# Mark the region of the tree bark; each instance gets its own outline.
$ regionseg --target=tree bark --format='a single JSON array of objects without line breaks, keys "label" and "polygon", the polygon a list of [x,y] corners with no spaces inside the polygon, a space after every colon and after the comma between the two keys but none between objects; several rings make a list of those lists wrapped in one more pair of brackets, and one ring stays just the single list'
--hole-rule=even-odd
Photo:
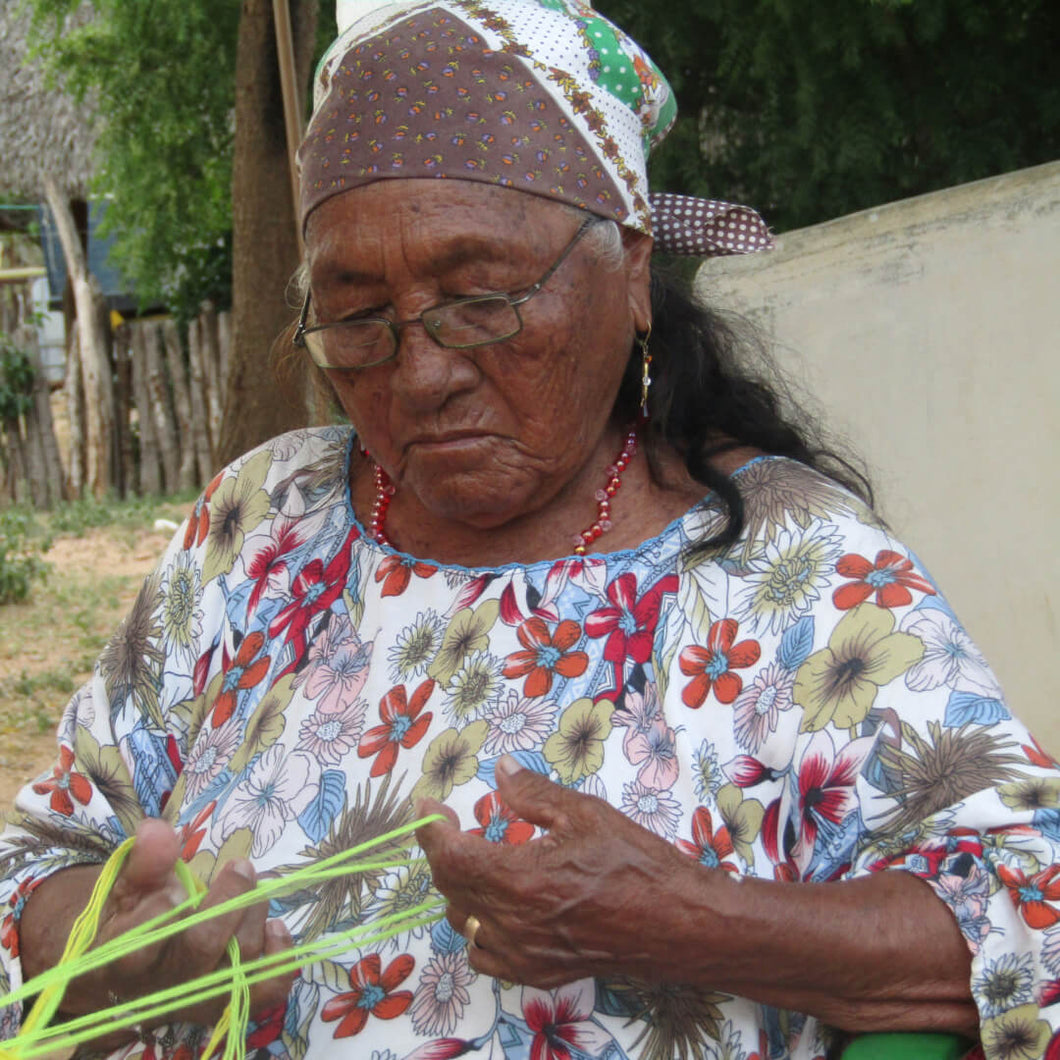
[{"label": "tree bark", "polygon": [[[243,0],[237,49],[236,122],[233,180],[233,272],[232,347],[220,442],[216,455],[222,464],[277,433],[304,425],[308,420],[306,371],[302,368],[297,385],[279,388],[272,371],[265,367],[278,336],[291,324],[294,315],[284,299],[289,279],[298,264],[295,209],[291,194],[283,109],[270,0]],[[315,27],[317,4],[312,0],[302,0],[291,5],[299,83],[306,99]]]},{"label": "tree bark", "polygon": [[178,434],[164,367],[160,330],[154,322],[144,323],[147,385],[156,437],[159,447],[164,476],[164,491],[176,491],[180,464]]},{"label": "tree bark", "polygon": [[139,428],[139,486],[142,495],[160,495],[162,491],[162,475],[159,460],[158,438],[152,409],[148,378],[150,369],[145,324],[138,322],[132,325],[132,386]]},{"label": "tree bark", "polygon": [[200,482],[196,468],[196,452],[191,409],[191,399],[188,380],[188,374],[184,361],[184,355],[176,323],[170,318],[163,323],[162,330],[166,363],[172,386],[173,400],[179,434],[180,461],[178,470],[177,485],[181,492],[191,492]]},{"label": "tree bark", "polygon": [[74,295],[85,398],[85,428],[86,484],[96,497],[104,497],[113,483],[112,465],[114,454],[114,397],[108,337],[103,326],[98,285],[88,270],[86,257],[68,201],[53,179],[45,178],[45,195],[56,225]]}]

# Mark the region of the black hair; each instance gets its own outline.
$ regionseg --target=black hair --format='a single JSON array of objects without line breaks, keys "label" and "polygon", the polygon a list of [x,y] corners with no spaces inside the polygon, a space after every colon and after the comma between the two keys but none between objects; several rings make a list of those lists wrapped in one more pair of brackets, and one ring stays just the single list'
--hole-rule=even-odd
[{"label": "black hair", "polygon": [[[764,341],[747,322],[726,318],[693,297],[685,281],[663,269],[652,269],[651,294],[653,320],[650,341],[652,357],[649,414],[645,444],[652,475],[659,478],[658,450],[666,444],[679,453],[690,476],[712,490],[725,510],[726,520],[720,532],[697,545],[697,550],[728,546],[739,538],[744,528],[743,500],[734,480],[715,465],[711,458],[738,447],[753,447],[768,454],[787,456],[813,468],[845,487],[871,506],[874,498],[869,478],[855,456],[841,454],[830,446],[820,426],[791,398],[790,387],[770,363]],[[622,382],[615,409],[625,423],[635,419],[639,409],[642,369],[640,347],[635,344]],[[753,359],[769,367],[765,373],[748,363]]]}]

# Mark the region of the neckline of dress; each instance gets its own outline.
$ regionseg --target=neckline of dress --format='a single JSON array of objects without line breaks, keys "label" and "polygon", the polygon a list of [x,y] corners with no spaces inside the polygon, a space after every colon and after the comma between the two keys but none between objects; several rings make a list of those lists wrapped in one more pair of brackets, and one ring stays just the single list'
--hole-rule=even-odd
[{"label": "neckline of dress", "polygon": [[[351,425],[348,430],[343,463],[343,500],[347,519],[359,533],[359,542],[366,548],[383,556],[397,557],[413,563],[423,563],[444,571],[449,571],[474,577],[486,574],[500,574],[511,570],[526,571],[537,569],[549,570],[559,563],[606,562],[612,564],[629,564],[636,557],[646,552],[660,550],[677,534],[686,523],[709,508],[716,498],[712,490],[683,513],[672,520],[657,534],[646,539],[633,548],[591,553],[581,556],[572,553],[525,563],[517,562],[485,566],[469,566],[411,554],[375,540],[357,516],[352,504],[350,469],[357,434]],[[777,454],[763,454],[751,458],[730,473],[728,477],[736,477],[756,464],[767,461],[788,459]]]}]

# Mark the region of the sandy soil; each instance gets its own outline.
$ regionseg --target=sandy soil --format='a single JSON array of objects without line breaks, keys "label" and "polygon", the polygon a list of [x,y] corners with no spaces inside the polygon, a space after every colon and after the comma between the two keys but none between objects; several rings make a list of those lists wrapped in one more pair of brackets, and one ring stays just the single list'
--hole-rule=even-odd
[{"label": "sandy soil", "polygon": [[[52,569],[49,581],[61,584],[65,577],[82,581],[111,579],[106,602],[99,602],[100,620],[112,629],[134,601],[141,579],[151,571],[168,543],[170,532],[146,531],[120,539],[110,527],[88,531],[82,538],[59,538],[45,556]],[[51,731],[37,732],[35,726],[23,725],[13,728],[0,726],[0,809],[9,807],[20,787],[52,765],[55,755],[54,735]],[[62,637],[39,636],[13,658],[0,657],[0,680],[26,673],[31,676],[45,672],[63,660],[66,647]],[[22,617],[18,608],[0,609],[0,624],[19,621]],[[54,708],[49,701],[48,714],[58,718],[64,704],[62,695],[54,694]],[[90,675],[87,671],[74,676],[77,685]]]}]

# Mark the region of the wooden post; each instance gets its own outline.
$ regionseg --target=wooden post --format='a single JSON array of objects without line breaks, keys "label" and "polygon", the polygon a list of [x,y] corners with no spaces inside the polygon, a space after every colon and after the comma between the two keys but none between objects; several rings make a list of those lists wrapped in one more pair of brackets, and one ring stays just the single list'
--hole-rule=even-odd
[{"label": "wooden post", "polygon": [[166,377],[164,369],[159,328],[155,322],[145,322],[143,326],[145,334],[145,341],[147,388],[151,406],[151,411],[164,474],[164,489],[169,492],[176,491],[180,463],[178,434]]},{"label": "wooden post", "polygon": [[173,401],[179,434],[180,463],[178,469],[177,486],[181,492],[188,492],[204,481],[198,474],[188,374],[184,361],[184,354],[176,324],[172,318],[167,318],[162,325],[162,332],[167,370],[172,385]]},{"label": "wooden post", "polygon": [[213,476],[215,469],[207,400],[206,399],[201,334],[201,321],[197,318],[189,323],[188,338],[190,386],[189,385],[194,448],[202,482],[208,481]]},{"label": "wooden post", "polygon": [[139,444],[140,490],[142,495],[158,495],[162,493],[162,480],[159,458],[158,442],[152,409],[148,380],[149,367],[145,326],[141,321],[132,324],[132,387],[136,406],[139,431]]},{"label": "wooden post", "polygon": [[113,455],[114,401],[108,338],[102,328],[98,287],[87,267],[87,260],[68,200],[51,177],[44,180],[45,195],[56,226],[74,294],[85,400],[85,444],[87,485],[97,497],[105,496],[111,485],[111,468]]},{"label": "wooden post", "polygon": [[300,259],[303,255],[304,249],[301,228],[298,222],[299,189],[300,185],[296,155],[303,136],[303,112],[297,72],[289,4],[289,0],[273,0],[273,12],[278,61],[283,99],[284,120],[288,153],[288,162],[293,202],[295,206],[295,234]]}]

